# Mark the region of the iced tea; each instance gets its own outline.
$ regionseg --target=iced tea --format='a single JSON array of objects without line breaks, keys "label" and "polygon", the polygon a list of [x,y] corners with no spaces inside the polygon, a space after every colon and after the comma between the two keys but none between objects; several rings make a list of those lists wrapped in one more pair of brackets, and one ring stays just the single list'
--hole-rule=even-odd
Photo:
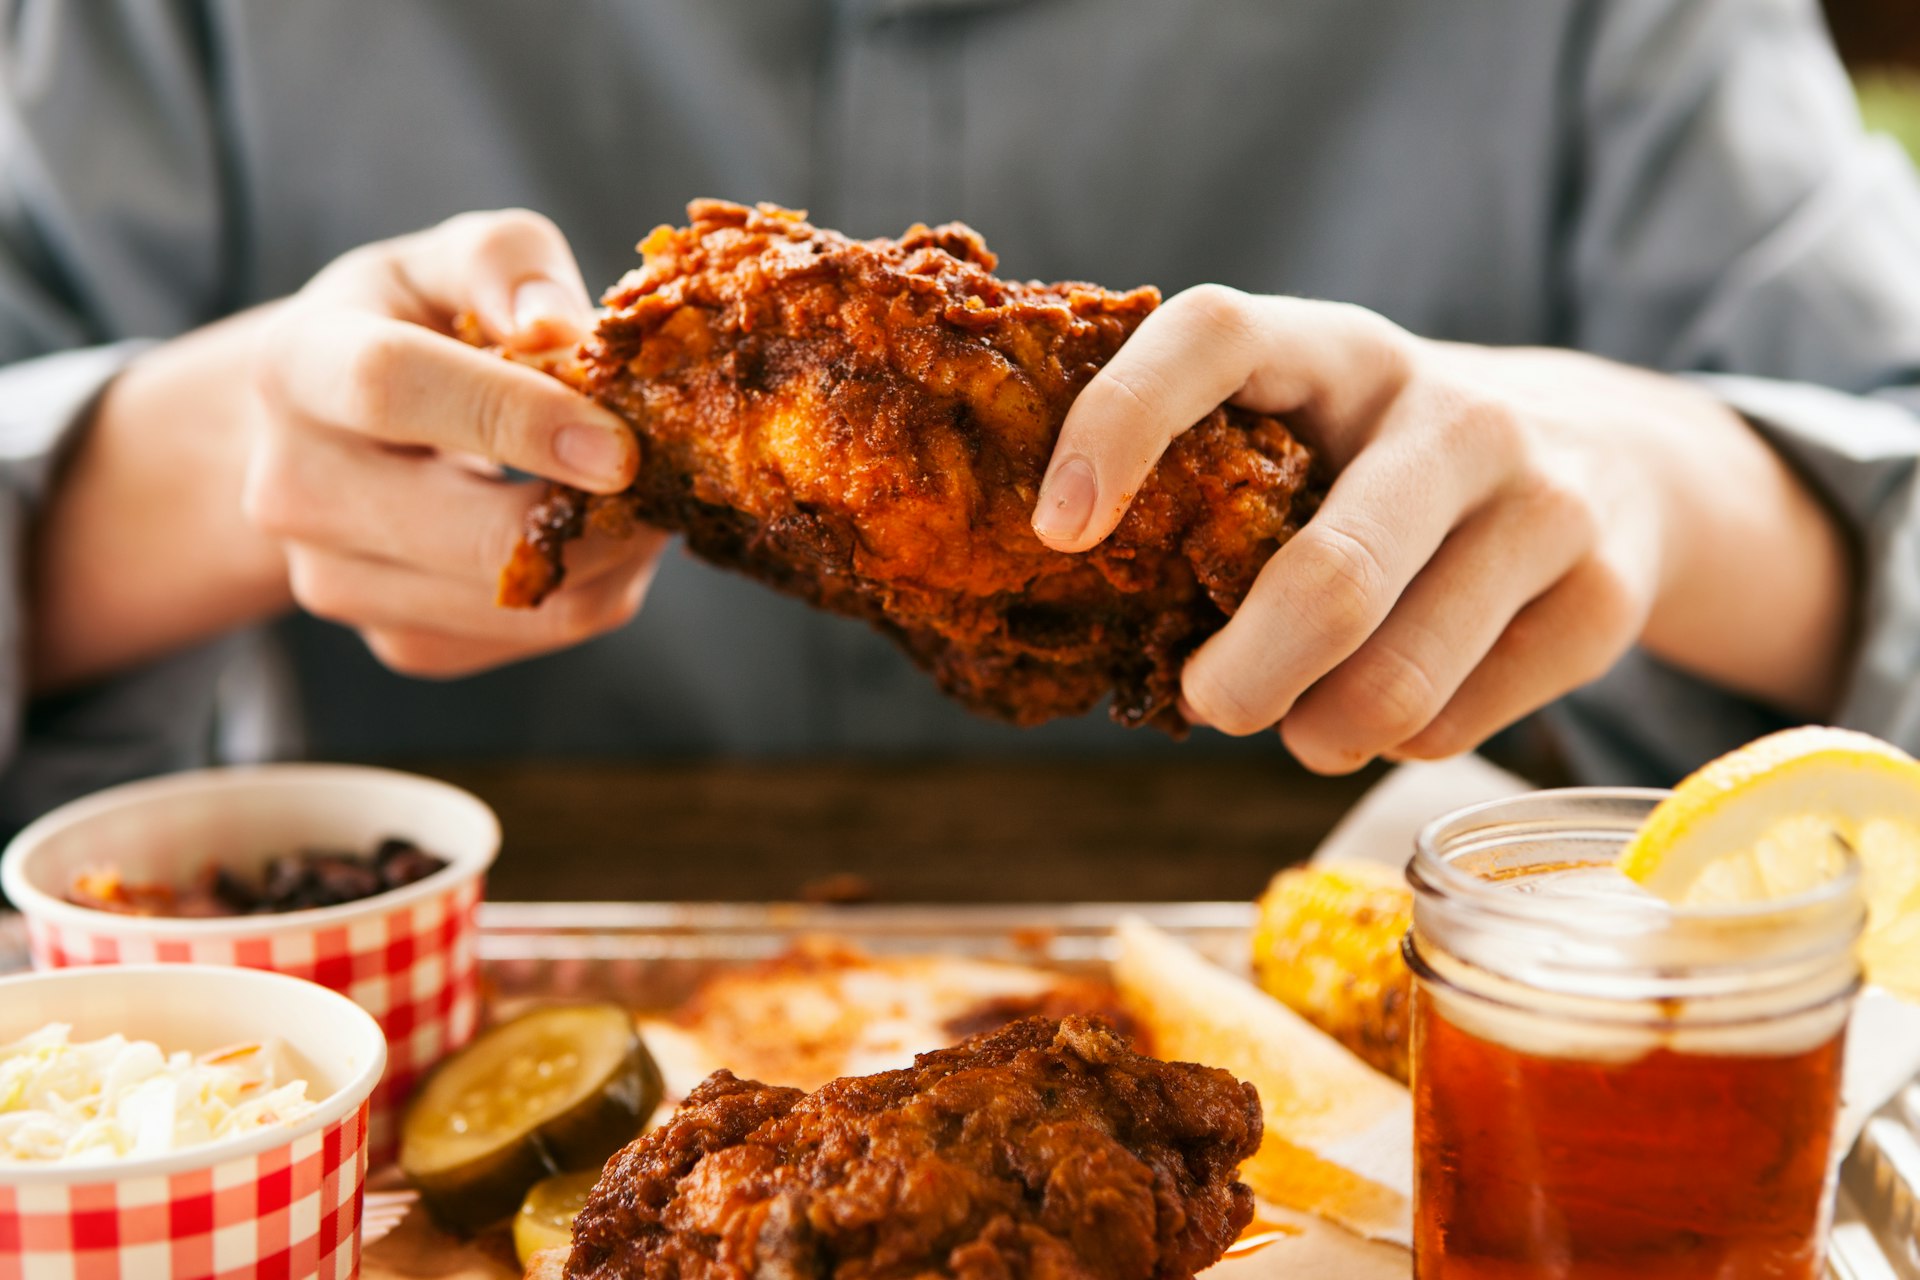
[{"label": "iced tea", "polygon": [[1709,1277],[1807,1278],[1818,1276],[1842,1047],[1840,1035],[1791,1053],[1699,1054],[1656,1048],[1623,1061],[1580,1060],[1523,1052],[1466,1032],[1435,1012],[1430,995],[1415,994],[1415,1091],[1418,1206],[1416,1242],[1421,1280],[1506,1280],[1521,1277],[1656,1280]]},{"label": "iced tea", "polygon": [[1415,1122],[1415,1274],[1422,1280],[1694,1280],[1815,1280],[1830,1208],[1844,1025],[1860,971],[1852,948],[1863,921],[1854,868],[1798,899],[1725,908],[1674,908],[1612,871],[1614,856],[1662,793],[1571,790],[1540,793],[1456,814],[1423,832],[1408,874],[1416,894],[1407,954],[1416,976],[1412,1057]]}]

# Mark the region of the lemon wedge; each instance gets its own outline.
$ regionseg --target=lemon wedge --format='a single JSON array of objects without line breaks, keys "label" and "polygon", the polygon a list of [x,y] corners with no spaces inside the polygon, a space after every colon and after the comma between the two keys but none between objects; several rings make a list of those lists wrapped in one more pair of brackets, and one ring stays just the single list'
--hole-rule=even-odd
[{"label": "lemon wedge", "polygon": [[1667,901],[1686,906],[1771,901],[1808,891],[1838,874],[1850,849],[1859,859],[1869,919],[1859,952],[1868,980],[1920,1001],[1920,763],[1894,746],[1860,732],[1812,726],[1769,735],[1710,763],[1683,781],[1651,814],[1617,859],[1620,872]]}]

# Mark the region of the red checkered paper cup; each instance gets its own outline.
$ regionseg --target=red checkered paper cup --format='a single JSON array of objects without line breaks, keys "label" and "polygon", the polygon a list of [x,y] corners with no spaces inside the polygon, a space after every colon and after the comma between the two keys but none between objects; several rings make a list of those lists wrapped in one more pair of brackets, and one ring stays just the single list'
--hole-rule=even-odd
[{"label": "red checkered paper cup", "polygon": [[369,1098],[385,1063],[384,1042],[373,1019],[353,1003],[309,983],[237,968],[171,965],[84,969],[0,979],[0,1043],[9,1043],[51,1022],[70,1023],[75,1042],[116,1034],[153,1041],[166,1051],[203,1052],[241,1042],[274,1041],[290,1075],[307,1081],[316,1109],[300,1120],[164,1155],[83,1164],[30,1161],[0,1162],[0,1280],[345,1280],[358,1275],[361,1208],[369,1155],[365,1141]]},{"label": "red checkered paper cup", "polygon": [[[372,1098],[368,1144],[376,1164],[393,1157],[399,1110],[426,1070],[473,1037],[479,1015],[475,920],[486,873],[499,848],[499,826],[491,810],[470,794],[432,779],[380,769],[327,765],[282,765],[185,773],[113,788],[56,810],[23,830],[0,859],[0,885],[26,916],[33,959],[39,969],[104,964],[197,963],[264,969],[304,978],[348,996],[377,1019],[389,1043],[389,1068]],[[225,918],[166,918],[124,915],[75,906],[64,898],[79,874],[113,867],[128,884],[190,885],[212,864],[252,873],[276,855],[312,850],[366,852],[397,836],[450,862],[424,880],[356,902],[312,910]]]}]

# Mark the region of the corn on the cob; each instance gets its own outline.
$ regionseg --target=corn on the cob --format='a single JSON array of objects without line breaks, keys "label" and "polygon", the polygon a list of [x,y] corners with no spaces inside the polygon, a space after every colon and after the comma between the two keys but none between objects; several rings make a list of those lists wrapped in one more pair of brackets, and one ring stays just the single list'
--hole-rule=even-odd
[{"label": "corn on the cob", "polygon": [[1411,978],[1399,949],[1411,915],[1411,894],[1397,874],[1364,863],[1291,869],[1278,874],[1261,899],[1253,941],[1253,968],[1261,987],[1382,1072],[1404,1083],[1408,1078],[1408,1031]]}]

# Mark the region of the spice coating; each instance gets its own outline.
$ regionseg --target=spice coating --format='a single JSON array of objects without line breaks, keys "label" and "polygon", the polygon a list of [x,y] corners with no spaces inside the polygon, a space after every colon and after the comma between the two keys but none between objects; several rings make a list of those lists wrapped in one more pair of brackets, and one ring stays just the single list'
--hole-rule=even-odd
[{"label": "spice coating", "polygon": [[534,605],[560,582],[564,544],[590,527],[619,534],[641,523],[683,532],[693,552],[834,612],[866,620],[894,638],[949,693],[974,709],[1024,726],[1087,711],[1111,694],[1114,719],[1180,732],[1179,667],[1233,613],[1261,567],[1317,504],[1308,452],[1276,420],[1232,407],[1218,408],[1173,441],[1111,536],[1090,552],[1069,555],[1045,547],[1029,525],[1042,477],[1071,401],[1160,301],[1156,290],[1002,281],[980,236],[960,224],[912,228],[898,240],[855,241],[778,207],[695,201],[687,228],[660,227],[641,244],[646,263],[610,291],[599,327],[563,375],[632,424],[642,444],[639,475],[626,493],[599,497],[556,485],[536,508],[500,587],[503,604]]},{"label": "spice coating", "polygon": [[1161,1062],[1134,1052],[1105,1024],[1082,1018],[1031,1018],[915,1060],[913,1068],[835,1081],[810,1094],[743,1081],[720,1071],[697,1089],[667,1123],[634,1142],[610,1162],[577,1221],[565,1274],[573,1280],[901,1280],[929,1275],[991,1280],[1186,1280],[1216,1260],[1252,1218],[1252,1195],[1234,1173],[1261,1140],[1261,1109],[1253,1088],[1214,1068]]}]

